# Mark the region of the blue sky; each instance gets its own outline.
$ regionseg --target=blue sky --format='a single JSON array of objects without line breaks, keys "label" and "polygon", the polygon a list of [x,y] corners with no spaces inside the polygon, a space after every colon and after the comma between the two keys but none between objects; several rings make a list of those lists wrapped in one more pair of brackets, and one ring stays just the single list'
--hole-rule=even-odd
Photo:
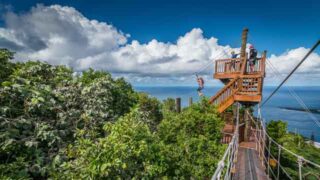
[{"label": "blue sky", "polygon": [[[42,1],[0,0],[0,7],[2,17],[0,23],[0,46],[16,47],[17,56],[40,59],[57,64],[64,64],[83,71],[86,67],[101,68],[117,74],[127,76],[135,83],[148,84],[147,79],[151,82],[160,81],[166,84],[168,81],[164,77],[171,79],[173,84],[177,81],[185,82],[194,70],[200,67],[221,51],[228,52],[230,48],[236,48],[240,46],[240,35],[243,27],[249,27],[249,42],[254,44],[259,51],[267,50],[270,58],[281,71],[287,72],[320,37],[320,0],[290,1],[278,1],[272,0],[259,1],[245,0],[241,1],[231,0],[227,1],[205,0],[192,1],[188,0],[181,1],[165,0],[161,1],[141,0],[116,0],[100,1],[96,0],[86,1],[82,0],[72,1],[67,0],[61,1]],[[166,69],[166,66],[162,67],[157,62],[173,62],[172,67],[194,60],[203,61],[194,69],[184,67],[187,71],[177,70],[172,72],[170,76],[166,75],[160,70],[153,73],[155,68]],[[98,43],[105,45],[98,49],[92,50],[91,44],[79,46],[86,42],[73,37],[77,32],[84,40],[88,37],[99,40],[103,34],[109,34],[105,41]],[[85,29],[74,23],[68,24],[73,16],[81,19],[96,20],[101,23],[113,26],[100,28],[90,22]],[[130,60],[123,58],[123,54],[130,54],[130,58],[135,59],[136,64],[127,65],[122,69],[115,66]],[[73,54],[63,53],[63,49],[58,49],[51,42],[61,42],[60,48],[70,46],[69,52],[77,52]],[[313,67],[312,71],[320,75],[320,61],[317,65],[310,63],[303,69]],[[92,29],[106,31],[94,37],[87,31],[89,27]],[[105,59],[116,57],[115,61],[102,63],[101,56]],[[319,48],[312,60],[319,61]],[[47,25],[44,19],[37,19],[40,14],[49,19]],[[191,53],[196,50],[190,59],[186,58],[185,52]],[[49,55],[58,57],[64,60],[48,59]],[[70,16],[70,20],[63,17],[56,12],[63,12],[65,16]],[[68,41],[80,41],[74,44],[66,43]],[[78,55],[83,48],[86,54]],[[137,68],[152,69],[148,72]],[[23,36],[27,36],[25,40],[18,40]],[[67,10],[63,7],[73,8],[74,10]],[[79,12],[84,17],[78,17],[77,12]],[[300,84],[303,79],[292,84]],[[315,77],[309,77],[307,83]],[[147,66],[154,63],[158,66]],[[80,58],[82,62],[74,62]],[[44,5],[38,8],[36,4]],[[70,48],[78,45],[77,49]],[[177,75],[176,80],[171,76]],[[37,9],[32,12],[31,7]],[[44,29],[45,25],[51,29]],[[60,7],[51,7],[56,4]],[[154,57],[151,53],[157,53]],[[49,8],[50,13],[46,13]],[[282,61],[290,65],[287,66]],[[208,74],[213,72],[208,70]],[[106,54],[105,51],[111,52]]]},{"label": "blue sky", "polygon": [[26,11],[39,2],[45,5],[57,4],[75,7],[78,10],[88,18],[108,22],[112,24],[123,32],[130,33],[132,38],[139,40],[141,42],[147,42],[154,38],[160,41],[169,42],[175,41],[177,37],[195,27],[201,28],[206,36],[213,36],[219,38],[219,42],[223,45],[239,46],[240,41],[239,36],[244,26],[250,29],[250,40],[260,49],[267,49],[272,53],[279,54],[286,50],[302,46],[309,47],[320,37],[320,0],[267,0],[263,1],[253,0],[242,0],[244,1],[232,0],[225,1],[219,0],[177,0],[179,1],[165,0],[156,1],[148,0],[109,0],[105,1],[93,0],[88,1],[80,0],[45,1],[31,0],[26,1],[16,0],[1,0],[2,4],[11,5],[13,10],[17,12]]}]

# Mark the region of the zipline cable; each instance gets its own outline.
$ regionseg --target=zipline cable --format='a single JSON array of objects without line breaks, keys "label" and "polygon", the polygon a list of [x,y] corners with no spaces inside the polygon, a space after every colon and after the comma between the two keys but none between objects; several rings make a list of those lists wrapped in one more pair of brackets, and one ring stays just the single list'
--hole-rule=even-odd
[{"label": "zipline cable", "polygon": [[210,64],[211,66],[212,61],[219,59],[225,55],[225,54],[229,54],[232,50],[231,48],[231,51],[229,50],[222,51],[211,60],[204,66],[197,71],[196,71],[193,73],[191,74],[195,75],[198,74],[203,71],[207,69],[209,66]]},{"label": "zipline cable", "polygon": [[269,101],[267,100],[271,100],[270,99],[281,87],[290,77],[300,66],[307,58],[318,46],[320,44],[320,40],[317,41],[317,42],[309,51],[304,57],[295,67],[287,76],[281,83],[281,84],[277,86],[277,87],[269,96],[261,105],[260,107],[261,107]]},{"label": "zipline cable", "polygon": [[[265,134],[269,139],[270,140],[277,145],[277,146],[286,151],[292,155],[298,158],[301,157],[303,157],[289,150],[282,145],[281,145],[277,142],[267,133],[265,125],[262,122],[261,124],[263,133],[264,131],[265,133]],[[320,165],[307,159],[303,158],[304,161],[308,163],[313,165],[314,166],[318,168],[320,168]],[[254,120],[254,119],[250,113],[249,115],[250,118],[253,122]]]},{"label": "zipline cable", "polygon": [[[305,111],[307,111],[307,113],[319,128],[320,126],[320,122],[313,114],[307,106],[302,99],[294,90],[289,87],[287,87],[288,90],[291,96],[296,99],[296,100]],[[276,78],[280,79],[280,76],[282,76],[280,72],[275,68],[271,62],[267,61],[266,60],[267,64],[268,65],[269,65],[274,74],[277,74]]]}]

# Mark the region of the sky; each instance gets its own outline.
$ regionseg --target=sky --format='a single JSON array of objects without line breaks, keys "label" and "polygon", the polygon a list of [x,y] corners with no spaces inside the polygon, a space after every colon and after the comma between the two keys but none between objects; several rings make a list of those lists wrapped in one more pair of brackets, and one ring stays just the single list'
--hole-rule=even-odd
[{"label": "sky", "polygon": [[[267,67],[266,85],[276,85],[299,61],[313,44],[320,38],[320,0],[288,1],[275,1],[271,0],[259,1],[246,0],[242,1],[231,0],[227,1],[206,0],[162,1],[129,0],[87,1],[83,0],[71,1],[0,0],[0,47],[8,48],[16,52],[15,61],[38,60],[45,61],[52,64],[62,64],[71,67],[78,72],[91,68],[108,71],[118,77],[122,76],[135,85],[196,85],[194,73],[210,65],[200,73],[205,77],[208,85],[222,85],[219,81],[212,79],[214,59],[228,57],[232,50],[239,51],[241,30],[245,27],[249,28],[249,43],[254,45],[259,51],[268,50],[268,61],[274,65],[281,75],[275,75],[271,69]],[[320,48],[318,48],[302,66],[288,84],[297,86],[308,85],[320,85]]]}]

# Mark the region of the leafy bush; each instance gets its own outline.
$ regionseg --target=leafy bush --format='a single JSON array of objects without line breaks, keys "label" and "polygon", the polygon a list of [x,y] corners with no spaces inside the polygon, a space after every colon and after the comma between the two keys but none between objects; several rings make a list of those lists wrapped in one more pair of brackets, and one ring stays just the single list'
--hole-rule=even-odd
[{"label": "leafy bush", "polygon": [[[63,66],[53,66],[46,63],[29,61],[29,62],[19,64],[0,86],[0,160],[1,168],[13,166],[6,170],[2,169],[0,175],[4,177],[19,174],[34,178],[43,177],[47,177],[53,159],[58,153],[62,149],[73,143],[77,135],[93,138],[102,136],[103,127],[106,122],[117,120],[119,117],[127,113],[137,100],[134,92],[130,85],[122,79],[113,80],[110,74],[97,72],[100,76],[92,78],[80,76],[81,77],[72,76],[72,70]],[[87,80],[83,84],[83,78]]]},{"label": "leafy bush", "polygon": [[[302,136],[287,132],[287,123],[280,120],[276,121],[271,120],[267,125],[267,132],[275,141],[283,146],[287,149],[301,156],[318,164],[320,164],[320,150],[316,148],[313,144],[306,143],[304,138]],[[282,165],[293,179],[299,179],[297,157],[283,150],[282,151],[280,161]],[[307,163],[303,163],[302,172],[303,176],[310,173],[320,177],[319,169],[309,165]],[[274,143],[271,147],[271,152],[274,157],[278,157],[278,153],[279,149]],[[281,179],[288,179],[286,174],[282,170],[280,173]]]},{"label": "leafy bush", "polygon": [[68,160],[56,165],[56,170],[53,174],[54,177],[60,177],[78,179],[89,178],[94,179],[113,178],[121,178],[126,179],[133,178],[138,179],[145,178],[149,179],[160,178],[172,178],[176,179],[185,178],[203,179],[210,178],[216,167],[217,163],[225,149],[219,142],[221,136],[220,131],[223,125],[222,121],[215,113],[214,109],[204,100],[200,104],[196,104],[189,108],[185,109],[182,113],[162,121],[159,125],[159,130],[153,133],[152,132],[148,123],[149,114],[139,108],[135,108],[128,114],[114,123],[110,122],[104,126],[105,133],[105,137],[91,140],[84,138],[78,138],[75,145],[71,145],[65,150]]},{"label": "leafy bush", "polygon": [[183,177],[187,179],[191,177],[195,179],[207,179],[211,177],[221,156],[225,149],[220,143],[221,135],[221,130],[223,127],[223,122],[217,115],[215,108],[211,105],[209,105],[207,99],[202,99],[200,103],[196,103],[189,107],[184,109],[181,113],[166,117],[159,126],[159,137],[167,146],[168,151],[167,155],[169,157],[171,167],[167,173],[169,177]]},{"label": "leafy bush", "polygon": [[0,50],[1,71],[0,106],[0,179],[46,179],[50,178],[75,179],[110,179],[119,178],[153,179],[157,178],[172,179],[208,179],[212,174],[224,150],[224,146],[219,143],[223,122],[217,115],[215,108],[208,104],[206,98],[179,113],[174,112],[174,100],[167,100],[163,104],[155,98],[151,97],[146,94],[136,93],[129,84],[123,78],[113,79],[109,73],[90,69],[75,76],[72,70],[64,66],[54,66],[41,62],[11,63],[14,54],[6,50]]},{"label": "leafy bush", "polygon": [[161,109],[161,103],[156,98],[150,97],[147,94],[143,93],[139,93],[139,98],[138,103],[139,109],[148,117],[144,119],[145,121],[145,123],[147,123],[151,130],[154,131],[156,130],[158,125],[161,121],[163,119],[163,115]]},{"label": "leafy bush", "polygon": [[0,49],[0,80],[0,84],[8,78],[13,71],[14,67],[14,64],[10,62],[11,58],[12,60],[13,58],[14,53],[9,51],[10,50],[4,49]]},{"label": "leafy bush", "polygon": [[169,165],[166,162],[166,158],[163,152],[164,146],[159,142],[157,138],[150,130],[144,119],[149,118],[144,114],[136,109],[114,123],[109,122],[104,126],[107,136],[95,140],[91,140],[83,138],[77,140],[74,146],[69,146],[66,152],[70,161],[62,164],[57,172],[52,175],[56,177],[61,177],[68,179],[99,179],[108,177],[112,179],[117,178],[125,179],[134,178],[138,179],[143,178],[151,178],[160,177]]},{"label": "leafy bush", "polygon": [[176,111],[176,107],[175,100],[172,98],[168,98],[164,100],[163,103],[163,112],[164,116],[168,115],[169,116],[172,114],[170,113],[175,113]]}]

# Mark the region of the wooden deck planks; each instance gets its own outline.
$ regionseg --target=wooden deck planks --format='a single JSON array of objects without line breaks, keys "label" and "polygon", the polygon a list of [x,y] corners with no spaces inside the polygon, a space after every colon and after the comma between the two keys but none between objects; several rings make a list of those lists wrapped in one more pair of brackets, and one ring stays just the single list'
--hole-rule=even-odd
[{"label": "wooden deck planks", "polygon": [[254,142],[245,142],[247,143],[242,143],[239,148],[237,164],[236,162],[236,172],[233,179],[240,180],[267,180],[268,178],[265,172],[265,170],[260,161],[258,155],[257,151],[254,149],[255,145]]}]

